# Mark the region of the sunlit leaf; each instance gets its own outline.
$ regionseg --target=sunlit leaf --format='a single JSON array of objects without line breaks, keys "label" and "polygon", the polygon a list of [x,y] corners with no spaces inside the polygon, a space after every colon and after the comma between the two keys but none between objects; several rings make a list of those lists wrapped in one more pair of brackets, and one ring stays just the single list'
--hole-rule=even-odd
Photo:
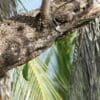
[{"label": "sunlit leaf", "polygon": [[26,65],[29,67],[29,79],[30,79],[29,81],[25,81],[20,73],[22,72],[18,71],[19,73],[19,77],[17,81],[16,88],[14,89],[15,91],[13,95],[13,99],[16,100],[62,100],[62,98],[55,88],[50,80],[46,74],[46,73],[43,69],[37,62],[36,59],[34,62],[33,60],[31,61]]}]

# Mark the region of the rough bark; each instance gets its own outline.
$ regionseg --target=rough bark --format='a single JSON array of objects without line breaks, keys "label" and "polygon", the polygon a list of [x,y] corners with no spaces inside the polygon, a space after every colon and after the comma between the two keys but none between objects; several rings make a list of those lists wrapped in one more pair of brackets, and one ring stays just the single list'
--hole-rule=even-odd
[{"label": "rough bark", "polygon": [[99,100],[100,98],[100,93],[97,91],[100,91],[100,82],[99,84],[100,78],[100,73],[99,75],[100,69],[100,40],[99,42],[100,38],[100,18],[96,18],[95,20],[90,23],[90,24],[80,28],[78,32],[80,33],[80,34],[77,40],[77,46],[76,44],[77,50],[77,59],[75,69],[75,71],[73,75],[73,83],[71,93],[69,96],[71,98],[68,100],[74,100],[72,99],[77,100],[77,99],[82,100]]},{"label": "rough bark", "polygon": [[[52,14],[52,20],[53,21],[49,22],[46,20],[40,21],[37,15],[39,11],[35,11],[37,14],[33,17],[33,13],[29,14],[25,14],[17,16],[5,21],[0,23],[0,66],[1,64],[0,71],[0,77],[2,77],[5,73],[7,71],[12,68],[22,64],[37,56],[41,53],[47,48],[51,46],[51,45],[57,38],[61,37],[71,31],[75,28],[77,28],[85,24],[89,24],[87,23],[92,20],[99,15],[100,8],[99,5],[92,6],[86,9],[85,13],[82,8],[83,6],[83,2],[87,0],[75,0],[77,1],[81,1],[78,5],[74,3],[70,2],[74,0],[64,0],[69,2],[66,4],[61,3],[59,8],[57,5],[57,9],[55,14],[55,10]],[[80,28],[78,46],[78,58],[79,58],[76,64],[76,70],[74,74],[74,82],[72,88],[71,93],[69,96],[69,100],[94,100],[98,100],[97,89],[99,85],[99,81],[97,79],[97,74],[99,78],[100,54],[100,52],[97,53],[98,49],[95,48],[96,45],[99,45],[100,48],[100,37],[99,37],[95,40],[94,41],[93,37],[97,36],[97,32],[100,36],[99,25],[96,21],[96,28],[94,21],[87,26],[83,27],[85,28]],[[8,84],[9,80],[9,77],[4,77],[7,79],[2,79],[0,83],[0,90],[4,89],[5,93],[6,94],[0,93],[0,97],[5,97],[6,99],[10,99],[8,94],[7,96],[6,91],[7,89],[11,89]],[[90,35],[93,35],[92,40],[90,39]],[[5,100],[4,98],[0,98],[0,100]],[[88,0],[89,2],[93,0]],[[6,89],[5,86],[8,86]],[[5,87],[4,88],[1,88],[1,87]],[[58,0],[53,0],[56,1]],[[80,9],[81,6],[81,11]]]},{"label": "rough bark", "polygon": [[[66,35],[66,33],[71,31],[75,28],[77,28],[85,24],[99,15],[100,9],[100,5],[96,4],[95,5],[94,7],[93,3],[91,6],[87,7],[87,10],[83,10],[81,11],[82,8],[80,9],[76,12],[77,3],[76,5],[75,2],[68,2],[70,3],[65,3],[64,5],[59,7],[56,11],[56,12],[57,13],[53,12],[52,20],[49,21],[46,19],[41,20],[41,15],[40,17],[39,13],[34,16],[32,16],[32,12],[30,17],[30,14],[25,14],[13,17],[0,23],[0,67],[0,77],[2,77],[6,71],[7,71],[12,68],[20,65],[25,63],[31,59],[37,56],[47,48],[50,47],[53,42],[60,36]],[[79,5],[80,7],[80,2]],[[73,14],[74,12],[74,16]]]}]

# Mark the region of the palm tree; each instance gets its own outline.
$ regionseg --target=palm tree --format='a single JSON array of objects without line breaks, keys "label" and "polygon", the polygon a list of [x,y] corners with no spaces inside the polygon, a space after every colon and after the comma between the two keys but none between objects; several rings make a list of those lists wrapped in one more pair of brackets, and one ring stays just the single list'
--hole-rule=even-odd
[{"label": "palm tree", "polygon": [[[73,82],[74,86],[72,90],[74,92],[76,91],[79,92],[73,95],[75,96],[72,95],[71,100],[75,98],[73,97],[79,98],[79,100],[99,100],[100,98],[99,93],[100,95],[99,89],[100,91],[99,85],[100,87],[99,80],[99,66],[100,66],[98,62],[99,62],[100,56],[99,57],[100,51],[100,40],[99,42],[100,36],[100,32],[99,34],[100,28],[99,26],[100,20],[99,18],[97,18],[91,22],[90,23],[90,24],[83,27],[78,30],[79,34],[80,34],[77,39],[76,45],[77,49],[77,60],[75,65],[76,69],[74,73]],[[76,96],[76,94],[77,94],[77,97]]]},{"label": "palm tree", "polygon": [[[63,100],[97,100],[100,98],[99,95],[99,88],[96,86],[99,86],[99,63],[100,55],[99,57],[100,51],[99,52],[100,46],[100,40],[99,42],[100,35],[99,30],[100,32],[99,22],[99,18],[96,18],[96,19],[92,21],[87,25],[76,30],[73,31],[75,32],[70,32],[69,35],[63,37],[65,38],[58,39],[56,42],[55,41],[51,48],[40,56],[40,57],[25,64],[15,70],[10,71],[10,77],[7,76],[0,81],[1,85],[0,90],[1,90],[0,94],[1,96],[0,100],[10,100],[11,98],[14,100],[34,100]],[[8,17],[8,7],[4,15]],[[12,1],[9,0],[10,3],[5,3],[8,4],[12,4]],[[8,94],[12,92],[12,97]],[[2,91],[6,91],[7,92],[2,92]],[[16,12],[15,10],[14,8],[14,12]],[[4,3],[3,0],[2,3]],[[45,58],[44,59],[44,60],[41,59]],[[74,53],[74,58],[73,56]],[[13,83],[12,85],[10,84]]]}]

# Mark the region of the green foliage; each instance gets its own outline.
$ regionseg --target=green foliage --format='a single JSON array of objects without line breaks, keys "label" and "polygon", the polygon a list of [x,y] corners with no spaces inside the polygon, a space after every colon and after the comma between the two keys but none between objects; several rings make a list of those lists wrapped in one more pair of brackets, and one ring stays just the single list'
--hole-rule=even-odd
[{"label": "green foliage", "polygon": [[[71,76],[73,72],[74,69],[73,64],[73,56],[75,45],[75,40],[77,33],[70,33],[70,34],[62,39],[60,39],[54,43],[54,44],[50,50],[49,52],[51,52],[51,56],[50,54],[51,59],[47,66],[49,66],[47,70],[47,75],[49,75],[49,79],[53,82],[55,88],[57,89],[64,99],[67,98],[67,94],[70,87],[71,80]],[[45,60],[45,61],[43,61],[45,64],[46,59]],[[47,55],[48,56],[44,58],[46,58],[47,58],[49,56]],[[42,55],[44,56],[44,54]],[[42,56],[41,58],[43,58]]]},{"label": "green foliage", "polygon": [[18,74],[19,76],[17,78],[15,84],[16,82],[16,86],[14,83],[13,85],[13,100],[62,100],[62,98],[58,92],[57,92],[52,83],[48,78],[45,71],[43,69],[37,62],[37,60],[33,61],[33,60],[28,63],[29,73],[29,77],[30,81],[25,81],[22,76],[21,74],[21,70],[18,70]]},{"label": "green foliage", "polygon": [[28,80],[28,63],[26,63],[23,68],[22,73],[25,80]]},{"label": "green foliage", "polygon": [[[75,48],[74,42],[76,35],[76,33],[72,33],[70,34],[64,38],[59,40],[55,42],[51,48],[46,52],[42,54],[39,58],[36,59],[31,61],[28,63],[22,66],[23,67],[23,71],[22,69],[18,70],[18,74],[15,81],[16,85],[14,83],[13,86],[13,100],[63,100],[67,99],[68,100],[68,91],[70,87],[71,77],[72,71],[73,69],[72,64],[73,60],[74,46]],[[23,77],[21,73],[21,71],[23,73]],[[25,81],[28,80],[30,81]]]}]

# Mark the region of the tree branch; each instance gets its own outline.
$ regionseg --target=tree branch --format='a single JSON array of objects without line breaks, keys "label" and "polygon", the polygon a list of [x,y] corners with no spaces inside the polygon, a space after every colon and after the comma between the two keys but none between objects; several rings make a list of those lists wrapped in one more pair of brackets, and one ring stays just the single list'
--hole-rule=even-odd
[{"label": "tree branch", "polygon": [[40,12],[42,16],[43,17],[45,18],[43,19],[49,19],[50,17],[50,1],[52,0],[42,0],[42,4],[40,8]]},{"label": "tree branch", "polygon": [[[2,75],[8,71],[8,70],[20,65],[21,65],[36,57],[42,53],[45,50],[50,47],[55,40],[56,39],[60,37],[58,36],[63,36],[63,34],[65,34],[76,28],[78,28],[85,24],[86,23],[94,19],[98,16],[100,15],[100,5],[96,6],[91,6],[91,9],[89,8],[86,13],[82,13],[81,12],[82,16],[77,13],[75,14],[73,19],[68,21],[66,21],[66,16],[68,16],[69,13],[67,13],[68,9],[68,5],[67,3],[64,9],[62,9],[62,6],[58,11],[58,16],[56,13],[56,17],[60,18],[59,17],[61,14],[62,16],[61,18],[65,20],[65,22],[58,24],[59,25],[60,29],[57,31],[55,30],[58,26],[54,26],[53,21],[51,25],[51,23],[45,23],[44,20],[40,22],[38,20],[38,24],[36,18],[37,16],[34,17],[27,14],[19,15],[4,21],[5,22],[0,22],[0,76],[4,76]],[[70,10],[71,12],[72,14],[72,10]],[[60,13],[59,11],[60,9]]]},{"label": "tree branch", "polygon": [[92,4],[92,5],[88,7],[86,5],[86,8],[82,10],[81,9],[83,8],[78,9],[80,8],[77,9],[78,5],[76,4],[75,6],[75,2],[70,2],[72,3],[66,4],[65,5],[60,7],[60,8],[55,11],[57,12],[55,12],[53,17],[55,18],[57,22],[56,21],[57,25],[57,31],[58,31],[64,34],[65,33],[70,31],[74,29],[82,26],[87,24],[92,20],[99,16],[100,16],[100,4]]}]

